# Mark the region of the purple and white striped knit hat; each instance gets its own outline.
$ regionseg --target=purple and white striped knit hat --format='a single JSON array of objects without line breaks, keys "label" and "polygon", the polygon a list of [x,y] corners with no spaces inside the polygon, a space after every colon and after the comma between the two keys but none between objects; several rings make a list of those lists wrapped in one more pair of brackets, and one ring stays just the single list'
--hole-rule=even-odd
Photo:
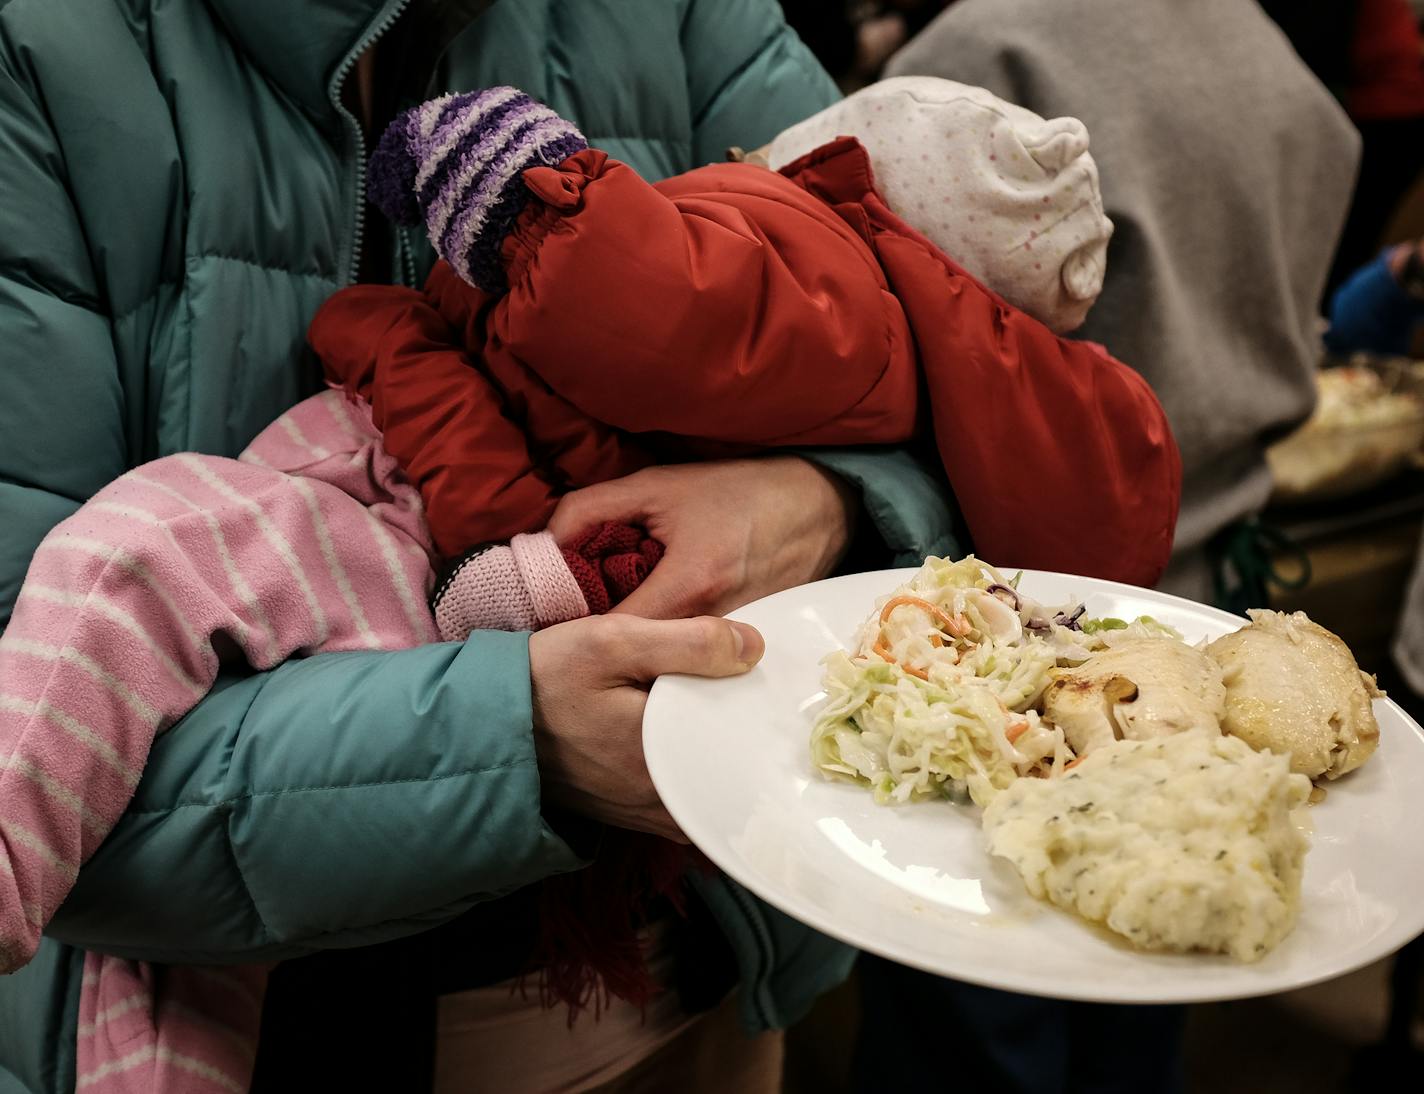
[{"label": "purple and white striped knit hat", "polygon": [[499,261],[499,249],[529,197],[520,177],[523,170],[540,165],[555,166],[589,145],[581,133],[569,122],[514,87],[500,86],[477,92],[447,95],[404,112],[387,128],[369,162],[368,197],[396,224],[415,225],[424,221],[431,244],[464,280],[488,292],[504,292],[507,283]]}]

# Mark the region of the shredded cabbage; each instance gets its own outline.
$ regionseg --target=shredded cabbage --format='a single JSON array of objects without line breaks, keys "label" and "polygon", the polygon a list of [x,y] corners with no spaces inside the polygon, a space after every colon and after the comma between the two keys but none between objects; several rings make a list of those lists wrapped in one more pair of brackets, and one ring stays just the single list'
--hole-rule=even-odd
[{"label": "shredded cabbage", "polygon": [[930,556],[910,581],[879,601],[850,651],[837,651],[824,658],[826,702],[812,730],[811,748],[814,765],[828,777],[849,780],[871,788],[878,802],[902,802],[935,797],[970,798],[981,806],[1021,775],[1057,773],[1072,757],[1060,729],[1041,721],[1035,709],[1056,668],[1084,662],[1093,652],[1127,636],[1175,636],[1175,631],[1146,617],[1134,621],[1086,619],[1080,603],[1047,608],[1017,590],[1019,575],[1009,578],[972,555],[958,561]]}]

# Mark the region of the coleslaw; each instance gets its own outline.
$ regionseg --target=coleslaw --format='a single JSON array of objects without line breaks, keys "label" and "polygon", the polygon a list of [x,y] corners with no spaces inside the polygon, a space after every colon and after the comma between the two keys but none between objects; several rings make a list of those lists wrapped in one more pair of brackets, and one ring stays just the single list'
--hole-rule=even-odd
[{"label": "coleslaw", "polygon": [[849,651],[836,651],[824,658],[826,703],[815,722],[810,740],[813,762],[823,774],[869,786],[880,803],[942,797],[984,805],[1021,775],[1058,775],[1075,760],[1061,730],[1040,719],[1036,707],[1056,668],[1082,664],[1096,651],[1128,638],[1181,636],[1146,616],[1133,621],[1088,618],[1081,602],[1045,607],[1018,591],[1019,580],[970,555],[958,561],[931,556],[911,580],[880,601]]}]

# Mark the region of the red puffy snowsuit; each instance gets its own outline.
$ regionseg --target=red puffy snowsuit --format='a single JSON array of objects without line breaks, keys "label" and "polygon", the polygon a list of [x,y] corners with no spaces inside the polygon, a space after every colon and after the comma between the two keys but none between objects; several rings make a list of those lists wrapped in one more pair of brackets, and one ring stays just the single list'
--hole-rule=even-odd
[{"label": "red puffy snowsuit", "polygon": [[592,148],[523,176],[533,196],[502,245],[510,292],[494,297],[462,281],[441,261],[423,290],[358,285],[336,293],[316,315],[309,336],[331,379],[368,398],[387,445],[425,498],[433,538],[444,555],[545,526],[560,493],[659,462],[780,447],[902,443],[928,424],[978,553],[997,564],[1052,569],[1151,585],[1167,564],[1179,499],[1181,462],[1163,411],[1145,381],[1094,344],[1062,339],[988,290],[888,209],[875,190],[868,155],[855,140],[843,137],[776,173],[747,164],[715,164],[654,184]]}]

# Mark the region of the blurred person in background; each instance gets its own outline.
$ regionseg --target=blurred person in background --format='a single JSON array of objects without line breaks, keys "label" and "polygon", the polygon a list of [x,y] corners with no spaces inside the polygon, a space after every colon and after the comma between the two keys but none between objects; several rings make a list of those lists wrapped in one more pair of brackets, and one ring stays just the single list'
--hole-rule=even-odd
[{"label": "blurred person in background", "polygon": [[1307,65],[1338,98],[1361,134],[1362,144],[1358,182],[1326,288],[1330,292],[1376,251],[1395,211],[1424,171],[1424,45],[1419,28],[1419,11],[1406,0],[1261,0],[1263,8],[1281,27]]},{"label": "blurred person in background", "polygon": [[[592,1089],[655,1080],[686,1089],[777,1089],[780,1039],[741,1035],[787,1025],[848,970],[850,952],[778,914],[717,874],[698,875],[686,920],[673,919],[661,950],[666,990],[646,1018],[629,1005],[569,1024],[513,988],[530,966],[544,878],[577,870],[596,854],[602,825],[669,830],[641,758],[640,721],[646,685],[673,666],[722,671],[695,656],[708,625],[617,617],[578,620],[530,638],[493,633],[398,652],[315,655],[261,673],[230,673],[155,747],[128,814],[85,863],[31,963],[0,980],[0,1089],[35,1094],[243,1090],[363,1090]],[[545,0],[214,0],[179,3],[14,0],[0,5],[0,320],[7,397],[0,399],[0,629],[6,625],[32,553],[48,531],[126,469],[177,451],[236,456],[261,429],[321,383],[303,336],[314,310],[353,279],[420,284],[434,259],[423,238],[367,213],[361,183],[369,142],[401,108],[438,93],[509,82],[527,87],[648,178],[661,178],[764,140],[836,99],[836,89],[768,0],[641,0],[613,5],[558,5]],[[667,555],[643,590],[644,615],[709,615],[826,574],[856,541],[869,565],[904,564],[953,547],[942,483],[897,449],[650,470],[580,496],[581,511],[596,523],[604,506],[629,504],[663,525]],[[262,1021],[260,1044],[233,1043],[232,1072],[146,1037],[180,997],[172,964],[279,962],[264,1002],[236,972],[202,969],[186,985]],[[97,1006],[85,951],[156,963],[148,987]],[[582,747],[608,762],[570,765]],[[83,709],[55,715],[82,729]]]},{"label": "blurred person in background", "polygon": [[860,6],[851,0],[779,0],[787,22],[830,74],[844,89],[858,69],[859,58],[858,37],[858,21],[852,11]]},{"label": "blurred person in background", "polygon": [[952,0],[781,0],[787,21],[847,93],[878,79],[885,63],[894,52],[932,20]]},{"label": "blurred person in background", "polygon": [[1387,356],[1418,356],[1420,328],[1424,321],[1424,239],[1387,246],[1376,258],[1350,275],[1332,296],[1328,312],[1329,326],[1325,335],[1326,348],[1339,357],[1358,352]]},{"label": "blurred person in background", "polygon": [[1103,293],[1078,335],[1099,342],[1146,377],[1164,403],[1184,457],[1184,491],[1173,565],[1159,587],[1178,595],[1237,608],[1263,603],[1260,553],[1240,526],[1261,511],[1272,488],[1263,448],[1306,418],[1314,402],[1313,378],[1321,352],[1318,303],[1348,206],[1360,142],[1347,117],[1253,0],[1203,0],[1186,6],[1166,0],[960,0],[891,61],[888,75],[931,74],[980,85],[1031,110],[1078,117],[1087,126],[1100,170],[1105,212],[1115,224]]},{"label": "blurred person in background", "polygon": [[[1148,379],[1164,405],[1182,452],[1185,482],[1173,564],[1160,586],[1173,593],[1234,608],[1265,603],[1265,550],[1253,521],[1272,489],[1263,449],[1310,414],[1319,354],[1318,305],[1348,206],[1360,141],[1344,112],[1253,0],[959,0],[889,62],[886,75],[934,75],[978,85],[1036,112],[1077,117],[1087,125],[1100,171],[1105,211],[1115,225],[1102,295],[1078,335],[1101,343]],[[935,978],[874,958],[860,963],[864,1026],[857,1059],[859,1088],[869,1090],[922,1079],[947,1058],[955,1061],[955,1080],[1010,1094],[1180,1090],[1182,1009],[1071,1004],[1023,997]]]}]

